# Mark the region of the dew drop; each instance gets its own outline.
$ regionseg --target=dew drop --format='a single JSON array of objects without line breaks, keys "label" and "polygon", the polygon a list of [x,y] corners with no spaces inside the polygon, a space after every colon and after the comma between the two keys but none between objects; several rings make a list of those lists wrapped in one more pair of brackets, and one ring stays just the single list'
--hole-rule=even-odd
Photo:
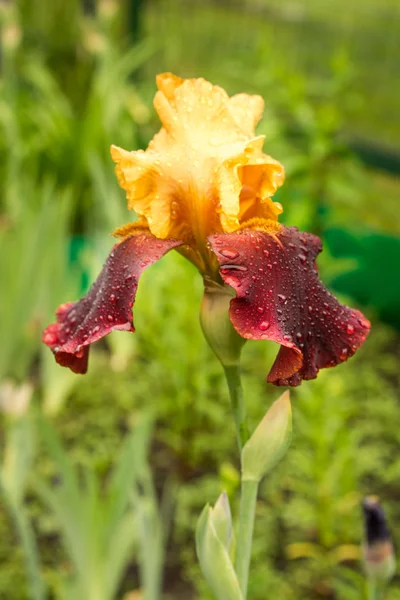
[{"label": "dew drop", "polygon": [[115,294],[111,294],[110,297],[111,302],[116,302],[116,298]]},{"label": "dew drop", "polygon": [[257,310],[261,315],[264,311],[264,308],[260,306],[257,308]]},{"label": "dew drop", "polygon": [[355,329],[353,325],[351,324],[347,324],[346,328],[346,332],[350,335],[354,334]]},{"label": "dew drop", "polygon": [[284,304],[287,300],[286,296],[282,294],[278,294],[278,298],[280,302]]},{"label": "dew drop", "polygon": [[48,332],[48,333],[45,334],[43,338],[43,342],[48,345],[52,345],[56,343],[57,342],[57,338],[56,334]]},{"label": "dew drop", "polygon": [[346,360],[348,357],[348,350],[347,348],[343,348],[340,353],[340,359],[342,360]]},{"label": "dew drop", "polygon": [[220,251],[220,254],[226,258],[232,260],[238,257],[239,255],[239,254],[236,250],[228,249],[230,248],[225,248]]},{"label": "dew drop", "polygon": [[260,323],[259,328],[260,330],[265,331],[269,329],[270,325],[271,324],[267,321],[264,321]]},{"label": "dew drop", "polygon": [[107,314],[107,320],[111,322],[115,319],[114,318],[113,316],[109,314],[108,316]]},{"label": "dew drop", "polygon": [[365,320],[360,318],[359,320],[358,318],[358,322],[360,326],[366,329],[370,328],[369,327],[369,325],[368,321]]},{"label": "dew drop", "polygon": [[244,272],[248,270],[246,266],[242,265],[229,264],[225,264],[220,270],[222,274],[224,274],[228,273],[229,270],[233,270],[240,271]]}]

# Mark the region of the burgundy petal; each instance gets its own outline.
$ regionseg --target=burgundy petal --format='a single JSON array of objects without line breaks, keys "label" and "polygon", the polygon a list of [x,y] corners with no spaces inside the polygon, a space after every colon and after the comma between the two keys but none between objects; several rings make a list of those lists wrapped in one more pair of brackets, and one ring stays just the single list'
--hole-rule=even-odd
[{"label": "burgundy petal", "polygon": [[43,341],[53,352],[58,363],[69,368],[76,373],[83,373],[87,372],[89,345],[115,330],[134,331],[132,309],[140,275],[149,266],[158,260],[167,252],[182,243],[176,240],[159,240],[149,233],[133,236],[115,245],[108,257],[99,276],[85,297],[77,302],[61,305],[56,313],[57,321],[46,328],[43,335]]},{"label": "burgundy petal", "polygon": [[321,241],[314,235],[299,232],[295,227],[287,228],[282,225],[278,231],[271,233],[250,229],[230,234],[217,234],[210,237],[212,247],[218,258],[221,267],[220,272],[224,282],[236,290],[236,296],[230,303],[230,318],[238,333],[248,339],[266,339],[275,341],[282,345],[268,377],[268,381],[277,385],[299,385],[303,379],[315,379],[320,368],[335,366],[351,357],[365,340],[369,332],[370,324],[360,312],[342,305],[323,285],[318,277],[315,260],[322,248]]}]

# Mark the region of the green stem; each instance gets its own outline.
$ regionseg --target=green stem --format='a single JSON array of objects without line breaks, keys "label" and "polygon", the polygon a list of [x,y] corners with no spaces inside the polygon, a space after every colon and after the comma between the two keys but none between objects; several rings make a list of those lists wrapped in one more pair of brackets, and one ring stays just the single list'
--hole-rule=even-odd
[{"label": "green stem", "polygon": [[246,418],[246,409],[244,400],[240,374],[240,367],[237,365],[232,365],[228,366],[224,366],[224,370],[229,390],[232,409],[235,421],[237,441],[240,453],[249,436],[248,428]]},{"label": "green stem", "polygon": [[237,543],[236,568],[236,572],[244,599],[246,599],[250,564],[255,515],[258,487],[259,483],[255,481],[250,481],[242,480],[240,508],[239,529]]}]

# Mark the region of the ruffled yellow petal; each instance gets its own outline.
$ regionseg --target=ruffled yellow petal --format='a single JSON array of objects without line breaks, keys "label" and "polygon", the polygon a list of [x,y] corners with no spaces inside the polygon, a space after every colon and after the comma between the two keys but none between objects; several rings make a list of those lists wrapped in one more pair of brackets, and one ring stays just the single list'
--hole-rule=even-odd
[{"label": "ruffled yellow petal", "polygon": [[[239,154],[230,157],[224,161],[218,169],[217,180],[220,202],[220,215],[223,231],[231,232],[238,228],[241,221],[242,212],[249,210],[250,204],[255,210],[260,205],[260,199],[272,209],[268,211],[268,218],[277,217],[283,209],[273,210],[269,196],[273,195],[283,181],[284,173],[282,165],[272,158],[262,153],[261,149],[264,141],[264,136],[259,136],[246,143]],[[252,216],[265,216],[257,213]]]},{"label": "ruffled yellow petal", "polygon": [[240,127],[250,136],[254,135],[254,129],[262,116],[264,108],[264,102],[261,96],[256,95],[250,96],[246,94],[239,94],[229,98],[229,110],[238,126]]},{"label": "ruffled yellow petal", "polygon": [[162,124],[160,132],[154,136],[146,151],[128,152],[113,145],[111,153],[117,165],[116,171],[120,185],[126,190],[128,206],[144,219],[153,235],[162,238],[173,237],[181,239],[194,248],[205,246],[207,237],[213,233],[238,229],[244,218],[260,218],[277,219],[280,209],[269,199],[283,181],[283,166],[262,152],[264,137],[255,137],[254,128],[262,115],[263,103],[261,97],[242,94],[230,98],[224,90],[202,79],[183,79],[170,73],[157,76],[158,90],[154,99],[154,105]]}]

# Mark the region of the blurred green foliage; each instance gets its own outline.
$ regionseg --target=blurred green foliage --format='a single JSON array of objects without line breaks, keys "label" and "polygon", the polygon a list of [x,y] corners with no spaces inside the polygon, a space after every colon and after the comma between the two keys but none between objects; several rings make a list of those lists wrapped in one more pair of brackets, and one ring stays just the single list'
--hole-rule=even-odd
[{"label": "blurred green foliage", "polygon": [[[151,104],[155,73],[163,69],[210,79],[232,92],[259,92],[267,101],[260,132],[267,135],[266,151],[286,164],[287,182],[277,198],[284,205],[286,222],[321,233],[329,227],[372,227],[384,233],[397,233],[398,181],[365,169],[348,149],[343,132],[351,123],[360,130],[398,142],[398,126],[392,118],[396,81],[384,98],[382,87],[389,88],[381,60],[371,66],[370,51],[353,56],[357,40],[346,50],[344,42],[351,33],[347,12],[337,22],[335,13],[311,1],[304,10],[311,21],[302,25],[293,18],[297,5],[248,2],[246,9],[213,4],[150,3],[141,15],[142,41],[131,48],[125,10],[114,0],[98,1],[96,15],[83,14],[80,3],[44,0],[37,11],[29,1],[0,4],[2,57],[0,79],[0,315],[0,402],[1,412],[0,599],[23,600],[30,598],[150,600],[209,597],[194,556],[194,525],[205,503],[214,501],[225,488],[236,513],[239,479],[234,430],[222,371],[203,339],[197,317],[203,283],[193,267],[177,254],[168,255],[143,275],[135,306],[135,336],[118,332],[92,350],[90,373],[82,379],[58,367],[40,340],[41,331],[59,303],[75,299],[95,276],[113,242],[106,233],[131,218],[114,176],[108,148],[112,142],[131,149],[145,145],[158,126]],[[336,599],[353,600],[366,597],[359,562],[361,531],[360,499],[369,492],[380,493],[396,538],[399,519],[399,338],[370,308],[374,328],[366,345],[351,362],[322,374],[293,393],[294,441],[286,459],[263,484],[258,504],[250,593],[253,600],[275,597],[284,600]],[[263,382],[277,349],[272,343],[247,343],[243,352],[244,385],[252,427],[256,425],[278,393]],[[355,269],[354,296],[364,303],[363,257],[348,256],[342,247],[334,261],[327,251],[320,261],[322,276],[338,285]],[[387,0],[381,17],[390,29],[378,33],[386,38],[388,71],[398,55],[389,38],[397,7]],[[374,7],[366,2],[361,17],[368,33],[373,29]],[[335,32],[326,45],[315,35],[318,22]],[[367,104],[361,96],[370,82],[381,91]],[[396,579],[386,598],[400,599],[400,584]],[[391,286],[390,275],[382,269],[383,286]]]}]

